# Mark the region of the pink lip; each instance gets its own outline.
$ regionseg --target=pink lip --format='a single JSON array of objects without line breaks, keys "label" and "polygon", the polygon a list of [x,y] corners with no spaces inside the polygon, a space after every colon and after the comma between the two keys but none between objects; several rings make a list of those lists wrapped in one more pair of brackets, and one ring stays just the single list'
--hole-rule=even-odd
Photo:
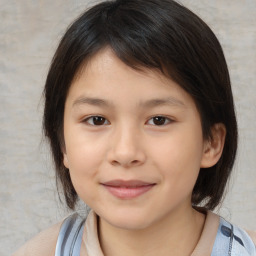
[{"label": "pink lip", "polygon": [[145,193],[151,189],[155,184],[156,183],[150,183],[138,180],[131,180],[127,181],[121,180],[112,180],[101,184],[113,195],[118,198],[123,199],[130,199],[135,198]]}]

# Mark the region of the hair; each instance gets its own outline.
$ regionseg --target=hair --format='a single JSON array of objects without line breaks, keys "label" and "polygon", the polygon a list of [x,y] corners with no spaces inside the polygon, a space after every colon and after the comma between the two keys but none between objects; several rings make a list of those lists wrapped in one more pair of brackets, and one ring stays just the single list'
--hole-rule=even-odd
[{"label": "hair", "polygon": [[71,209],[75,208],[78,196],[72,184],[69,171],[63,164],[63,150],[65,146],[63,129],[64,107],[67,95],[72,82],[81,67],[97,53],[106,47],[110,47],[119,59],[132,68],[139,70],[145,68],[159,70],[166,76],[179,84],[194,100],[200,114],[204,139],[211,139],[211,127],[217,123],[223,123],[227,131],[223,153],[217,164],[209,168],[201,169],[192,193],[192,205],[196,206],[200,204],[207,209],[212,210],[221,202],[234,162],[237,148],[237,124],[235,114],[229,74],[225,58],[220,43],[212,31],[198,16],[182,5],[172,0],[118,0],[102,2],[89,9],[71,24],[62,38],[53,58],[46,81],[44,91],[45,104],[43,122],[44,133],[49,140],[56,171],[56,181],[62,185],[67,206]]}]

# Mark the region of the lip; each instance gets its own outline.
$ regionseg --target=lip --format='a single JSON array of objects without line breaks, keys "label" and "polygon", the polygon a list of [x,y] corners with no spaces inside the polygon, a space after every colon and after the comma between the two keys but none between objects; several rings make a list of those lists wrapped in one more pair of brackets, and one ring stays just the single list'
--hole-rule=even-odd
[{"label": "lip", "polygon": [[101,183],[112,195],[120,199],[132,199],[138,197],[152,189],[156,184],[154,183],[145,182],[140,180],[130,180],[126,181],[122,180],[113,180],[102,183]]}]

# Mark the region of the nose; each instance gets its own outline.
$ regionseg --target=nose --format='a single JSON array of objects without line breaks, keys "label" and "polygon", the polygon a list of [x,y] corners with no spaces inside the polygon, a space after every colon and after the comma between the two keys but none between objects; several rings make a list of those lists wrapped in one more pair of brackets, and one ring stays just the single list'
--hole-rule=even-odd
[{"label": "nose", "polygon": [[110,142],[111,147],[108,158],[110,163],[113,165],[117,166],[121,166],[127,168],[141,165],[145,162],[146,158],[146,155],[144,149],[143,151],[142,139],[139,133],[136,129],[132,128],[126,127],[122,129],[119,129],[112,134],[111,143]]}]

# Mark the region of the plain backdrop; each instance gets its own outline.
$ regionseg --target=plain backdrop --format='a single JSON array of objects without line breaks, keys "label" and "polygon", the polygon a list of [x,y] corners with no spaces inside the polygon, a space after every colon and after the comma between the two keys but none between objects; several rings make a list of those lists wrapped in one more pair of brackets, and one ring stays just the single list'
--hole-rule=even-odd
[{"label": "plain backdrop", "polygon": [[[69,23],[79,14],[96,1],[68,0],[0,0],[0,167],[0,255],[5,256],[9,255],[26,241],[41,230],[62,219],[68,212],[65,207],[59,202],[55,186],[54,172],[48,148],[42,139],[41,122],[43,109],[41,95],[50,61],[58,42]],[[180,2],[191,9],[207,22],[216,34],[222,44],[230,70],[239,128],[239,149],[237,159],[226,198],[219,213],[226,218],[242,227],[256,230],[256,171],[255,167],[256,125],[256,0],[181,0]]]}]

